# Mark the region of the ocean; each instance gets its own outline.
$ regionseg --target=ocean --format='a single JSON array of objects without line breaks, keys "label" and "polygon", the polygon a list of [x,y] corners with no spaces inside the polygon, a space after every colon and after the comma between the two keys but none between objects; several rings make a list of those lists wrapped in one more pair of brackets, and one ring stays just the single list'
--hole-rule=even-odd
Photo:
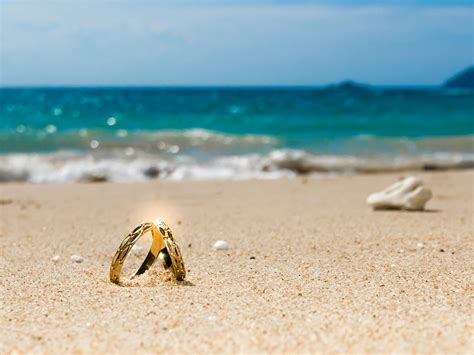
[{"label": "ocean", "polygon": [[314,88],[0,88],[0,181],[56,182],[62,181],[139,181],[159,178],[176,180],[189,179],[233,179],[289,177],[304,174],[347,174],[395,171],[474,168],[474,91],[434,88],[390,88],[368,87],[347,83],[339,85]]}]

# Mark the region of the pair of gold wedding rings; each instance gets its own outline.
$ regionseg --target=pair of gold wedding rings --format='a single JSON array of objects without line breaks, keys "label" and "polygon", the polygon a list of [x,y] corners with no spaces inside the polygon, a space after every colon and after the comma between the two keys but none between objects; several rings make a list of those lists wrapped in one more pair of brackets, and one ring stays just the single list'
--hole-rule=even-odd
[{"label": "pair of gold wedding rings", "polygon": [[110,281],[120,285],[120,276],[125,260],[135,243],[146,233],[151,231],[152,241],[151,248],[142,264],[132,277],[132,279],[136,276],[140,275],[147,271],[154,263],[159,258],[164,268],[170,270],[178,282],[182,280],[186,277],[186,272],[183,259],[179,247],[176,242],[170,229],[163,220],[158,219],[153,222],[144,223],[138,226],[129,233],[122,242],[116,252],[113,258],[110,270]]}]

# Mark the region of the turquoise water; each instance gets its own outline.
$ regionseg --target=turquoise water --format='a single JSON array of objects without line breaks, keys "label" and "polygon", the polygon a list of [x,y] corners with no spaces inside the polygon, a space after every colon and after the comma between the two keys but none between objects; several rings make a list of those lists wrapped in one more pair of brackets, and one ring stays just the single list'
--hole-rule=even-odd
[{"label": "turquoise water", "polygon": [[[169,177],[181,170],[176,178],[200,176],[209,177],[226,177],[273,175],[277,172],[290,173],[362,171],[414,168],[463,167],[472,165],[474,124],[474,92],[439,89],[381,89],[344,84],[325,88],[263,89],[166,89],[154,88],[0,89],[0,152],[5,174],[35,181],[38,172],[26,164],[53,164],[55,168],[44,168],[42,180],[54,175],[74,163],[95,174],[114,164],[118,170],[132,164],[143,163],[142,171],[157,170],[157,176]],[[107,178],[119,180],[138,179],[139,175],[118,177],[106,172]],[[61,179],[74,179],[81,176],[77,171],[75,177]],[[100,163],[104,167],[97,172]]]}]

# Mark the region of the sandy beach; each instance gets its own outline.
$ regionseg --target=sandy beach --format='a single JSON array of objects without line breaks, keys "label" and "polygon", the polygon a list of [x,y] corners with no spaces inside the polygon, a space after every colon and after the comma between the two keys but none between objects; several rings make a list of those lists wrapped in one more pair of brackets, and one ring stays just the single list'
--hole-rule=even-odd
[{"label": "sandy beach", "polygon": [[[473,335],[473,180],[472,171],[418,173],[435,193],[425,212],[373,211],[364,203],[368,194],[382,189],[397,180],[402,174],[392,174],[270,180],[185,182],[158,181],[142,183],[49,184],[0,184],[0,216],[1,319],[0,352],[183,352],[423,352],[470,353],[474,352]],[[135,225],[162,216],[172,229],[181,248],[188,273],[186,282],[175,283],[157,263],[150,273],[122,288],[109,282],[108,275],[111,259],[121,241]],[[213,251],[212,244],[221,238],[230,244],[229,250]],[[74,263],[69,257],[75,254],[84,257],[83,263]],[[55,254],[60,256],[59,262],[50,261]]]}]

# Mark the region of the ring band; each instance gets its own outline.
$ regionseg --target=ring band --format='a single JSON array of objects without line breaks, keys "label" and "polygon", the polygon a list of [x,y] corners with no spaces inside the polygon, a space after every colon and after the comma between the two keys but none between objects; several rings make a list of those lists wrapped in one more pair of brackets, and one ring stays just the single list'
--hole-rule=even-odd
[{"label": "ring band", "polygon": [[145,234],[150,231],[152,235],[152,244],[150,250],[143,263],[132,277],[133,278],[144,273],[153,265],[158,257],[165,268],[170,270],[178,281],[184,280],[186,273],[184,263],[179,247],[176,243],[170,229],[163,220],[158,219],[153,223],[147,222],[138,226],[129,233],[122,242],[114,255],[111,266],[109,276],[112,283],[120,284],[120,275],[126,258],[135,243]]},{"label": "ring band", "polygon": [[170,268],[175,277],[179,281],[184,280],[186,275],[186,271],[183,259],[178,245],[175,241],[172,233],[170,229],[166,223],[162,219],[157,219],[154,223],[157,229],[152,231],[152,233],[158,233],[164,242],[165,248],[161,250],[159,254],[159,258],[161,259],[163,265],[166,269]]}]

